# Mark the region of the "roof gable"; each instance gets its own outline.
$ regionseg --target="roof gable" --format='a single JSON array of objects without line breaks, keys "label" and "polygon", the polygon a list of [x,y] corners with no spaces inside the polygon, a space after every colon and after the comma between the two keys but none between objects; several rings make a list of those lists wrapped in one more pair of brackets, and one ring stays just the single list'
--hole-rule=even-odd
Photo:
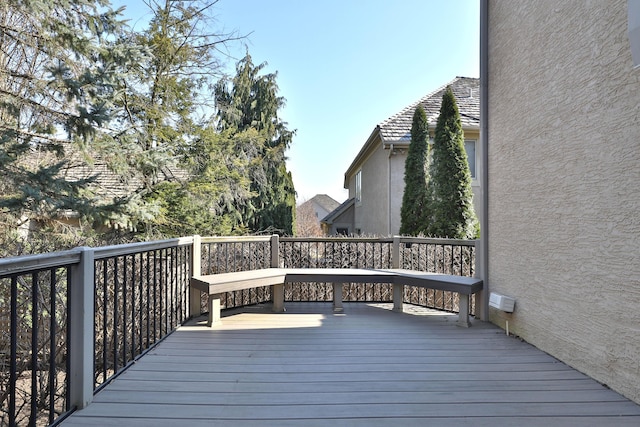
[{"label": "roof gable", "polygon": [[322,223],[331,224],[341,215],[346,211],[353,206],[355,202],[355,198],[350,198],[341,204],[321,220]]},{"label": "roof gable", "polygon": [[410,131],[415,110],[418,105],[422,105],[426,113],[430,129],[434,129],[439,115],[443,95],[447,86],[450,86],[456,99],[460,114],[463,128],[479,128],[480,111],[479,90],[479,78],[457,77],[454,80],[442,86],[379,124],[378,128],[383,141],[410,140]]},{"label": "roof gable", "polygon": [[312,198],[305,203],[311,202],[316,204],[328,212],[332,211],[340,205],[336,200],[325,194],[317,194]]}]

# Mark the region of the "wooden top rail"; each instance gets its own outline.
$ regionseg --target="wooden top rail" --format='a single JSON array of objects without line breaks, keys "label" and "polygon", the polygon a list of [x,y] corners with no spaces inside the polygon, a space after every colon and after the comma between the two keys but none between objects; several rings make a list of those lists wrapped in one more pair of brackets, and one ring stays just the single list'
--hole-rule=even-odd
[{"label": "wooden top rail", "polygon": [[468,317],[469,295],[483,290],[483,280],[476,278],[400,269],[300,268],[268,268],[253,270],[191,277],[191,309],[192,315],[200,312],[200,291],[209,293],[209,326],[220,319],[219,294],[227,292],[262,286],[274,285],[274,311],[282,311],[284,307],[284,293],[282,287],[285,283],[304,282],[330,282],[334,284],[334,308],[338,311],[342,311],[342,283],[388,283],[394,286],[393,298],[395,311],[402,311],[403,297],[403,286],[415,286],[459,293],[459,326],[470,326]]}]

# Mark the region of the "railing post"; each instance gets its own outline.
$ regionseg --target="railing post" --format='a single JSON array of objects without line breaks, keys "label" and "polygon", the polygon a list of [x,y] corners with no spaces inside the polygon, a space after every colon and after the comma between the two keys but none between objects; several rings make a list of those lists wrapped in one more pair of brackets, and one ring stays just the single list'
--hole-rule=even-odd
[{"label": "railing post", "polygon": [[400,268],[400,236],[393,236],[392,251],[392,268],[396,269]]},{"label": "railing post", "polygon": [[95,273],[94,260],[94,249],[87,247],[80,247],[80,262],[70,267],[71,280],[69,284],[69,313],[68,320],[70,327],[69,343],[70,373],[70,405],[79,409],[86,407],[93,400],[94,384],[94,324],[95,320],[94,305],[94,277]]},{"label": "railing post", "polygon": [[[202,272],[201,269],[201,256],[202,252],[201,247],[201,236],[197,235],[194,235],[191,250],[191,276],[200,276]],[[201,312],[201,291],[189,285],[189,317],[193,317],[199,315]]]},{"label": "railing post", "polygon": [[483,279],[483,288],[484,289],[474,294],[475,304],[475,317],[484,321],[488,321],[488,302],[486,298],[488,294],[486,290],[487,288],[487,284],[484,275],[484,261],[483,257],[485,256],[480,239],[476,239],[474,246],[474,254],[475,260],[474,277]]},{"label": "railing post", "polygon": [[193,241],[191,249],[191,276],[197,276],[201,275],[201,258],[202,254],[201,243],[201,235],[193,235]]},{"label": "railing post", "polygon": [[[274,312],[279,312],[284,311],[284,282],[283,284],[273,285],[270,287]],[[275,234],[271,236],[270,243],[271,256],[270,263],[271,268],[279,268],[279,236]]]},{"label": "railing post", "polygon": [[[393,311],[399,312],[403,312],[403,306],[404,286],[401,284],[397,284],[393,283]],[[392,269],[400,269],[400,236],[393,236],[392,257]]]},{"label": "railing post", "polygon": [[272,235],[271,238],[270,242],[271,248],[271,259],[270,264],[271,268],[278,268],[279,266],[279,236],[277,235]]}]

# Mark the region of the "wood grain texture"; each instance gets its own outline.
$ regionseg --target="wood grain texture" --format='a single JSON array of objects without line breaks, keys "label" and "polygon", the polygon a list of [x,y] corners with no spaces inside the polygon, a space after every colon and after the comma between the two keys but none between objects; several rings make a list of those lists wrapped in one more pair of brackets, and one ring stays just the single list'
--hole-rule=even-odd
[{"label": "wood grain texture", "polygon": [[405,313],[391,312],[391,304],[346,303],[344,313],[334,314],[330,303],[297,303],[288,305],[286,313],[268,313],[260,306],[227,312],[219,325],[209,328],[198,325],[182,327],[97,394],[93,403],[63,422],[62,426],[211,426],[421,426],[428,425],[521,426],[544,425],[564,426],[639,425],[640,407],[528,344],[507,336],[491,324],[475,321],[472,329],[456,328],[454,315],[408,306]]}]

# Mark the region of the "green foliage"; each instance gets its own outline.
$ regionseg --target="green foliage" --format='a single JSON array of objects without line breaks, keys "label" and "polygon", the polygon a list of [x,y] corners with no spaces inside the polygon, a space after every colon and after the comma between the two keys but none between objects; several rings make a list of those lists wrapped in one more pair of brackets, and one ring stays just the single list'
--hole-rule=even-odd
[{"label": "green foliage", "polygon": [[184,153],[184,166],[191,172],[192,177],[187,183],[163,183],[158,186],[149,198],[161,205],[160,215],[152,221],[155,231],[167,236],[180,236],[188,234],[215,235],[233,235],[246,234],[247,230],[238,207],[246,203],[252,195],[248,175],[251,152],[264,144],[265,137],[253,128],[243,132],[235,133],[229,130],[218,133],[212,126],[202,130]]},{"label": "green foliage", "polygon": [[[42,224],[54,224],[58,218],[78,214],[81,225],[104,225],[155,237],[191,234],[236,234],[268,230],[292,234],[295,211],[295,192],[284,154],[294,134],[277,115],[285,100],[277,94],[276,74],[261,75],[264,64],[254,66],[249,55],[238,64],[234,80],[216,82],[221,73],[217,50],[236,35],[212,32],[210,12],[216,0],[171,0],[145,3],[153,15],[146,30],[133,32],[120,19],[119,11],[113,11],[106,0],[63,0],[56,2],[13,0],[0,8],[0,213],[9,226],[36,219]],[[97,179],[97,169],[110,172],[109,180]],[[122,198],[112,196],[113,185],[121,185]]]},{"label": "green foliage", "polygon": [[432,162],[430,170],[431,177],[429,194],[431,201],[432,219],[429,223],[425,234],[437,237],[467,239],[479,237],[479,225],[473,207],[473,195],[471,187],[471,179],[466,152],[464,146],[464,137],[458,108],[452,91],[449,86],[444,94],[435,132],[435,137],[432,152]]},{"label": "green foliage", "polygon": [[[222,80],[216,85],[214,93],[218,110],[218,129],[239,132],[254,129],[264,136],[264,144],[248,147],[244,150],[249,166],[249,174],[253,196],[243,205],[238,207],[238,214],[243,220],[243,224],[253,232],[271,231],[292,235],[295,216],[295,191],[290,173],[286,169],[286,160],[285,151],[291,143],[294,134],[278,116],[278,111],[284,104],[284,99],[277,96],[276,73],[260,75],[266,64],[254,65],[249,53],[236,66],[236,76],[232,79],[230,89],[229,82]],[[227,213],[233,215],[233,211]]]},{"label": "green foliage", "polygon": [[[167,191],[173,185],[162,185],[168,170],[169,177],[175,171],[184,178],[184,172],[179,162],[188,151],[192,155],[194,142],[205,138],[208,121],[204,113],[209,101],[205,95],[206,89],[213,86],[215,77],[220,74],[220,64],[215,54],[219,45],[227,42],[232,35],[212,33],[210,27],[211,19],[207,13],[214,3],[203,1],[169,1],[147,3],[153,15],[145,31],[124,35],[128,42],[147,52],[120,82],[121,96],[116,99],[119,110],[117,131],[102,138],[101,154],[107,161],[109,168],[123,178],[124,184],[133,188],[124,202],[128,211],[120,220],[142,231],[150,232],[158,223],[164,223],[170,213],[179,214],[174,210],[164,210],[164,219],[157,216],[159,207],[167,203],[158,199],[159,193],[174,199]],[[180,188],[181,192],[187,191],[194,186],[190,184]],[[191,177],[198,180],[197,171]],[[174,196],[180,200],[181,193]],[[177,218],[172,219],[178,225]]]},{"label": "green foliage", "polygon": [[411,130],[411,139],[405,164],[405,174],[404,178],[405,184],[401,209],[401,221],[400,234],[416,236],[424,232],[426,227],[430,220],[430,209],[428,197],[429,173],[429,134],[427,116],[422,106],[418,106],[414,112]]},{"label": "green foliage", "polygon": [[0,211],[21,217],[25,215],[41,219],[54,218],[66,210],[72,210],[87,219],[102,219],[116,209],[116,205],[106,202],[98,203],[91,189],[91,176],[66,178],[74,157],[83,156],[113,115],[113,102],[118,90],[116,82],[125,65],[134,61],[135,53],[132,48],[117,41],[123,25],[115,11],[102,7],[104,2],[84,0],[68,0],[60,2],[37,2],[14,0],[0,8],[0,126],[0,179],[4,190],[0,200]]}]

